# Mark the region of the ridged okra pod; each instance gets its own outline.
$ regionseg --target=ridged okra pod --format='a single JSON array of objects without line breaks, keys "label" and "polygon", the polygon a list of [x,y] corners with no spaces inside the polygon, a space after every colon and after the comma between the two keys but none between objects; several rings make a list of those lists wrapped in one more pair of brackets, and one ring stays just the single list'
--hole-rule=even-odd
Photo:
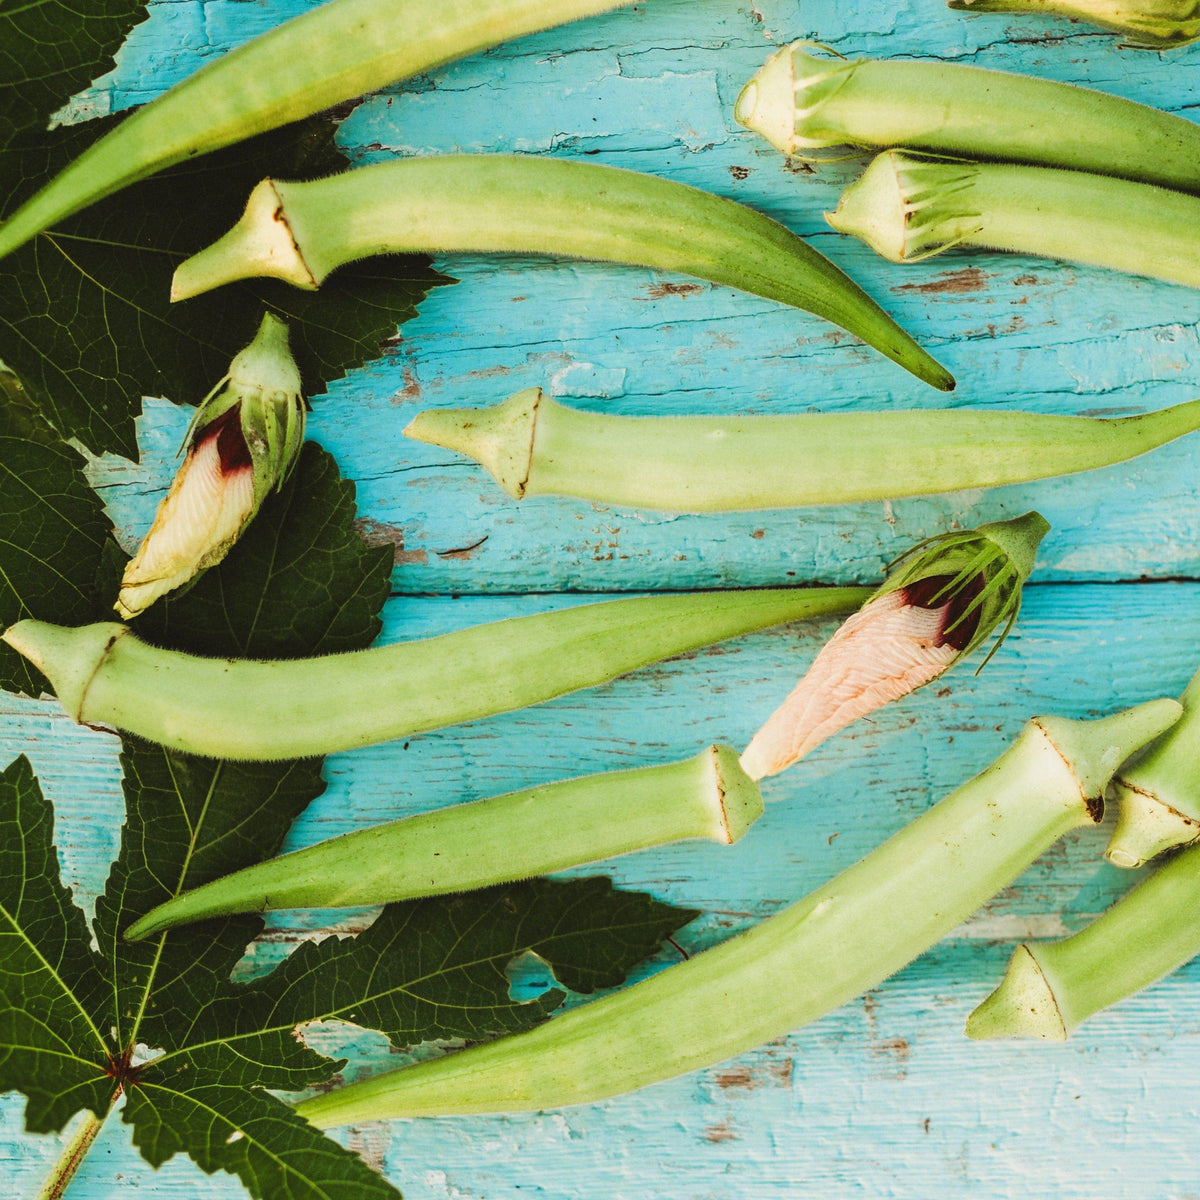
[{"label": "ridged okra pod", "polygon": [[1200,953],[1200,848],[1189,848],[1162,865],[1090,925],[1064,940],[1020,945],[1013,954],[1001,985],[968,1017],[966,1032],[972,1038],[1027,1037],[1063,1042],[1082,1021],[1168,975]]},{"label": "ridged okra pod", "polygon": [[625,989],[570,1011],[527,1032],[394,1071],[301,1102],[296,1110],[319,1127],[389,1117],[533,1110],[598,1100],[719,1062],[808,1023],[875,985],[922,953],[1015,877],[1066,831],[1096,819],[1102,788],[1122,759],[1177,718],[1179,705],[1162,699],[1095,722],[1036,718],[996,762],[831,882],[741,935]]},{"label": "ridged okra pod", "polygon": [[1188,45],[1200,37],[1200,4],[1195,0],[949,0],[948,7],[967,12],[1049,14],[1087,21],[1125,36],[1132,47],[1161,50]]},{"label": "ridged okra pod", "polygon": [[1135,869],[1162,852],[1194,842],[1200,835],[1200,672],[1196,673],[1180,699],[1185,714],[1172,729],[1147,749],[1146,753],[1119,773],[1113,788],[1118,816],[1106,854],[1113,865]]},{"label": "ridged okra pod", "polygon": [[953,389],[954,379],[834,264],[778,222],[734,201],[652,175],[588,163],[510,155],[447,155],[376,164],[305,184],[266,179],[252,192],[244,215],[229,233],[179,266],[171,294],[178,300],[243,277],[270,276],[313,290],[339,265],[374,255],[409,251],[530,253],[603,260],[683,273],[802,308],[847,329],[918,377],[943,390]]},{"label": "ridged okra pod", "polygon": [[955,63],[818,57],[808,52],[812,45],[799,41],[775,53],[742,91],[735,107],[735,118],[786,154],[800,156],[829,147],[902,148],[975,159],[1015,162],[1123,177],[1186,191],[1200,191],[1200,127],[1190,120],[1110,94],[1064,83]]},{"label": "ridged okra pod", "polygon": [[230,51],[140,109],[78,157],[0,226],[0,258],[43,230],[96,201],[172,165],[297,120],[503,41],[620,6],[620,0],[460,0],[452,4],[431,4],[423,0],[332,0]]},{"label": "ridged okra pod", "polygon": [[288,908],[316,908],[373,905],[479,888],[539,875],[678,840],[702,837],[728,845],[739,839],[764,810],[760,789],[740,768],[733,748],[713,745],[690,759],[675,763],[586,776],[446,808],[342,836],[245,869],[173,898],[142,917],[125,934],[133,941],[181,924],[217,915]]},{"label": "ridged okra pod", "polygon": [[997,486],[1098,468],[1136,456],[1200,427],[1200,400],[1127,418],[1103,419],[1011,412],[936,410],[744,416],[628,417],[584,412],[557,403],[538,388],[530,388],[486,409],[432,409],[418,414],[404,432],[410,437],[461,452],[478,461],[513,499],[542,494],[572,496],[605,503],[676,512],[734,511],[895,498]]},{"label": "ridged okra pod", "polygon": [[28,619],[7,628],[2,638],[36,664],[50,681],[63,707],[79,723],[108,725],[185,752],[227,759],[270,760],[313,756],[363,746],[519,708],[601,683],[661,659],[774,624],[852,610],[872,593],[866,587],[744,590],[635,598],[591,604],[485,624],[427,639],[315,658],[265,662],[197,657],[148,645],[116,622],[68,628]]},{"label": "ridged okra pod", "polygon": [[858,237],[891,262],[918,261],[954,247],[975,247],[1048,257],[1200,287],[1200,197],[1142,183],[1073,171],[1019,165],[938,160],[892,149],[876,157],[861,178],[844,190],[837,209],[826,218],[835,229]]}]

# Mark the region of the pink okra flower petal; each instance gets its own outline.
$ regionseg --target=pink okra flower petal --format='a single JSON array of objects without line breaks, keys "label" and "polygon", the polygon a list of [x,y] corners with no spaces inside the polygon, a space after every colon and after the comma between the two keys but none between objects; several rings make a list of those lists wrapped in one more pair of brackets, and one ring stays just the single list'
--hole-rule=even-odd
[{"label": "pink okra flower petal", "polygon": [[1007,620],[1003,641],[1019,610],[1022,587],[1032,569],[1037,546],[1049,526],[1038,513],[1029,513],[1022,517],[932,539],[903,557],[878,593],[844,623],[816,657],[807,673],[754,737],[739,760],[743,769],[754,781],[781,772],[852,721],[932,681],[985,640],[1002,620]]}]

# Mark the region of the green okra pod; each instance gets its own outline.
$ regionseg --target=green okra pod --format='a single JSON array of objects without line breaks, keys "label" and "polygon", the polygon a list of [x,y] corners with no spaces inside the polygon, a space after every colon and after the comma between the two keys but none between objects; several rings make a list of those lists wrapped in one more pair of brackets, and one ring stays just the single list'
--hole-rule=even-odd
[{"label": "green okra pod", "polygon": [[302,1101],[296,1110],[319,1128],[388,1117],[532,1110],[598,1100],[718,1062],[799,1027],[878,984],[935,943],[1017,875],[1068,830],[1097,819],[1103,787],[1122,759],[1179,717],[1179,704],[1161,699],[1095,722],[1038,717],[995,763],[828,884],[747,932],[637,984],[553,1018],[533,1030],[387,1073]]},{"label": "green okra pod", "polygon": [[89,148],[0,225],[0,259],[43,230],[96,201],[169,166],[297,120],[503,41],[618,7],[622,0],[457,0],[452,4],[430,4],[420,0],[333,0],[254,39],[203,68],[124,120],[117,128]]},{"label": "green okra pod", "polygon": [[1149,184],[1074,171],[1030,166],[936,159],[894,150],[876,156],[861,178],[844,190],[837,209],[826,218],[835,229],[858,237],[892,263],[918,261],[954,247],[974,247],[1048,257],[1200,287],[1200,198]]},{"label": "green okra pod", "polygon": [[428,639],[309,659],[261,661],[204,658],[149,646],[116,622],[66,628],[28,618],[7,628],[2,638],[40,667],[68,713],[79,723],[105,724],[185,752],[227,759],[269,760],[315,756],[371,744],[519,708],[601,683],[661,659],[774,624],[852,610],[872,593],[867,587],[745,590],[634,598],[591,604],[485,624]]},{"label": "green okra pod", "polygon": [[565,495],[614,504],[678,512],[732,511],[886,499],[990,487],[1093,469],[1134,457],[1200,427],[1200,400],[1127,418],[1103,419],[1008,412],[941,410],[747,416],[625,417],[584,412],[561,405],[534,387],[488,409],[437,409],[420,412],[404,431],[409,437],[458,451],[480,462],[513,499],[542,494]]},{"label": "green okra pod", "polygon": [[1052,942],[1023,944],[1015,950],[1001,984],[969,1016],[966,1031],[971,1038],[1028,1037],[1061,1042],[1085,1019],[1163,978],[1200,953],[1200,923],[1194,916],[1200,909],[1200,848],[1192,847],[1163,864],[1090,925],[1070,937]]},{"label": "green okra pod", "polygon": [[1200,672],[1196,674],[1180,698],[1185,716],[1134,763],[1123,769],[1113,783],[1118,816],[1105,856],[1116,866],[1136,868],[1162,852],[1189,844],[1200,837]]},{"label": "green okra pod", "polygon": [[1128,178],[1186,191],[1200,191],[1200,126],[1187,119],[1110,94],[1064,83],[955,63],[817,57],[809,43],[797,42],[778,51],[743,89],[735,108],[735,118],[788,155],[803,155],[829,147],[900,148],[975,159],[1024,163]]},{"label": "green okra pod", "polygon": [[252,193],[243,217],[226,235],[179,266],[171,293],[176,301],[237,279],[267,275],[312,290],[340,265],[365,257],[406,251],[535,253],[611,261],[683,273],[799,307],[845,328],[932,386],[950,391],[954,379],[836,266],[783,225],[741,204],[685,185],[638,172],[587,163],[509,155],[448,155],[376,164],[305,184],[265,179]]},{"label": "green okra pod", "polygon": [[245,869],[173,898],[142,917],[125,934],[133,941],[181,924],[219,915],[252,911],[373,905],[479,888],[548,873],[652,846],[690,838],[704,838],[731,845],[763,812],[760,789],[740,768],[733,748],[713,745],[692,758],[676,763],[586,776],[450,807],[349,834]]},{"label": "green okra pod", "polygon": [[1087,21],[1125,36],[1128,45],[1138,48],[1163,50],[1187,45],[1200,38],[1200,4],[1195,0],[948,0],[948,8],[971,12],[1048,14]]}]

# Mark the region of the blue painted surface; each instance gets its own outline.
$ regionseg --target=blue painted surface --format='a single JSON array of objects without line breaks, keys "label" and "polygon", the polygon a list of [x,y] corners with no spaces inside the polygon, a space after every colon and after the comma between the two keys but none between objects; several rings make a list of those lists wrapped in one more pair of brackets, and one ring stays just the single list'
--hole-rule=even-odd
[{"label": "blue painted surface", "polygon": [[[457,150],[534,152],[640,168],[748,202],[810,236],[958,374],[959,391],[943,398],[817,319],[723,289],[644,271],[538,260],[451,257],[437,264],[462,282],[433,293],[386,357],[315,398],[311,430],[356,482],[366,532],[397,547],[385,638],[411,637],[608,593],[801,580],[868,581],[913,539],[1038,507],[1053,521],[1019,628],[980,677],[964,669],[832,740],[768,788],[768,814],[736,848],[686,844],[605,864],[614,879],[707,912],[680,940],[690,950],[711,944],[826,881],[991,759],[1033,712],[1092,715],[1183,687],[1200,657],[1199,447],[1194,437],[1120,468],[981,494],[728,516],[672,517],[547,498],[512,504],[479,469],[399,435],[414,412],[431,405],[485,404],[535,383],[580,406],[621,413],[825,411],[948,405],[1114,415],[1160,407],[1195,395],[1200,292],[1014,256],[950,255],[901,270],[822,226],[854,163],[802,170],[732,123],[732,99],[774,45],[806,35],[846,53],[945,58],[1092,85],[1187,114],[1200,102],[1200,47],[1168,55],[1134,53],[1081,26],[1037,18],[962,17],[929,0],[650,1],[473,57],[366,102],[342,124],[342,143],[362,159]],[[1192,1154],[1200,1089],[1200,969],[1195,965],[1091,1023],[1062,1048],[967,1043],[961,1022],[997,979],[1014,940],[1069,932],[1106,907],[1130,881],[1101,860],[1105,828],[1072,835],[933,952],[855,1004],[741,1059],[604,1104],[542,1115],[391,1123],[341,1134],[414,1200],[656,1196],[669,1200],[817,1197],[1184,1197],[1200,1195]],[[555,778],[689,754],[713,739],[745,742],[832,630],[832,622],[748,637],[537,708],[328,760],[329,789],[292,831],[292,846],[413,812]],[[26,750],[58,808],[65,874],[86,899],[98,892],[116,848],[121,809],[114,738],[71,725],[53,705],[0,697],[0,762]],[[313,3],[159,0],[108,78],[79,101],[83,113],[143,102],[208,59]],[[152,400],[141,423],[142,464],[101,461],[92,469],[128,544],[138,540],[167,485],[187,412]],[[112,1121],[73,1186],[71,1196],[234,1197],[241,1185],[178,1160],[151,1174]],[[59,1144],[22,1133],[20,1101],[0,1102],[0,1158],[14,1196],[33,1195]],[[326,920],[320,913],[279,916],[244,965],[261,970]],[[374,1038],[328,1032],[363,1068],[399,1061]]]}]

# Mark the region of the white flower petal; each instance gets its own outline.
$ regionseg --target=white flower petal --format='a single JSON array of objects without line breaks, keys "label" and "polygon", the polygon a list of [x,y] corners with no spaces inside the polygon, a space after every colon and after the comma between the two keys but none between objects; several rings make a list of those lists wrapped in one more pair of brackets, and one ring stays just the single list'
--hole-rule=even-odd
[{"label": "white flower petal", "polygon": [[954,662],[961,652],[951,644],[940,644],[948,604],[931,609],[907,603],[902,588],[876,598],[847,620],[818,654],[807,673],[753,739],[741,757],[741,767],[755,780],[780,772],[854,720],[936,678]]}]

